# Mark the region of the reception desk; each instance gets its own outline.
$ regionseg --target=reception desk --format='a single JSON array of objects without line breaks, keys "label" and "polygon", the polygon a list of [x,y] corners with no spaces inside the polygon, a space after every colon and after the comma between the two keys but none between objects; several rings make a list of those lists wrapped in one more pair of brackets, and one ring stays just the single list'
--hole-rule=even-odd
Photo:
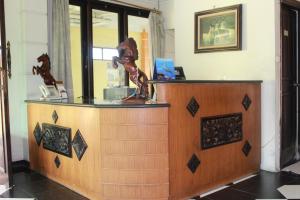
[{"label": "reception desk", "polygon": [[171,82],[151,82],[155,85],[157,96],[157,102],[147,103],[93,102],[76,102],[28,100],[28,130],[30,161],[30,168],[91,199],[110,200],[120,199],[125,200],[173,200],[186,199],[239,179],[258,171],[260,164],[260,81],[173,81]]},{"label": "reception desk", "polygon": [[[153,82],[156,86],[157,100],[170,103],[170,107],[168,111],[169,115],[168,125],[169,127],[169,137],[170,199],[185,199],[208,191],[227,184],[256,172],[260,170],[261,146],[261,81],[159,81]],[[193,170],[188,167],[191,166]]]},{"label": "reception desk", "polygon": [[[112,102],[94,102],[44,101],[39,101],[28,100],[28,132],[30,163],[30,168],[67,187],[91,199],[111,200],[120,199],[168,199],[169,193],[168,131],[168,104],[151,103],[147,104],[127,104]],[[36,136],[39,129],[44,132],[42,141],[37,140]],[[79,156],[76,154],[75,147]],[[52,143],[60,143],[56,145]]]}]

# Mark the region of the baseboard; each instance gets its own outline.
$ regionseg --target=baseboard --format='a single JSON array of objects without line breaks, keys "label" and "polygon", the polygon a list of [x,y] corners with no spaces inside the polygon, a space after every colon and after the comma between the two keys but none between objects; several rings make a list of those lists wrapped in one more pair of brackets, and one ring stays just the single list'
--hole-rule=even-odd
[{"label": "baseboard", "polygon": [[19,160],[21,161],[16,161],[12,162],[12,172],[15,173],[27,171],[29,170],[29,162],[25,160]]}]

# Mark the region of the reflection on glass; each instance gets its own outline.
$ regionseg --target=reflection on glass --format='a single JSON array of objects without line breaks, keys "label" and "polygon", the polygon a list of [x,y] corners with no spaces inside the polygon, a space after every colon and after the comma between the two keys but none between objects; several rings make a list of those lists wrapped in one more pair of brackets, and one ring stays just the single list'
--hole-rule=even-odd
[{"label": "reflection on glass", "polygon": [[[143,71],[144,71],[149,79],[150,75],[150,67],[149,46],[149,22],[148,18],[139,17],[133,16],[128,16],[128,36],[134,38],[137,44],[137,46],[139,53],[139,58],[136,62],[137,66]],[[130,86],[134,86],[134,84],[130,82]]]},{"label": "reflection on glass", "polygon": [[103,48],[103,60],[110,60],[111,62],[112,58],[112,57],[117,56],[118,56],[118,52],[117,49],[113,49]]},{"label": "reflection on glass", "polygon": [[103,59],[102,48],[94,47],[93,50],[93,59],[96,60],[102,60]]},{"label": "reflection on glass", "polygon": [[102,48],[102,56],[103,56],[101,60],[93,60],[94,76],[94,95],[96,98],[103,99],[103,89],[107,87],[108,83],[107,79],[108,75],[108,71],[107,69],[109,64],[111,64],[111,58],[114,54],[110,49],[115,49],[118,45],[119,41],[118,40],[118,14],[116,13],[99,10],[93,9],[92,12],[93,34],[93,46]]},{"label": "reflection on glass", "polygon": [[79,6],[69,5],[70,25],[70,31],[71,51],[71,62],[72,72],[73,86],[74,98],[82,96],[82,68],[81,47],[82,49],[81,42],[81,27],[80,8]]}]

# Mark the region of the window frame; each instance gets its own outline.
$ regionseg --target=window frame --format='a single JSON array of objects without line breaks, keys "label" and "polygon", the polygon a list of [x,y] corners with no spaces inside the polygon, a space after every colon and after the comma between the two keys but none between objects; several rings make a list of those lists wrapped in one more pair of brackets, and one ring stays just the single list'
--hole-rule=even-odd
[{"label": "window frame", "polygon": [[[117,52],[116,48],[107,47],[93,46],[93,60],[102,61],[112,61],[112,59],[104,59],[104,50],[116,50]],[[102,55],[101,59],[98,59],[94,58],[94,49],[101,49],[101,53]]]},{"label": "window frame", "polygon": [[[92,9],[100,10],[117,13],[118,15],[118,43],[125,40],[128,36],[128,15],[134,16],[148,18],[151,11],[126,6],[97,0],[69,0],[69,5],[80,6],[80,13],[81,21],[80,19],[81,33],[81,43],[82,65],[82,94],[84,98],[94,98],[94,79],[93,56],[93,36],[92,13]],[[129,77],[128,73],[125,73],[125,85],[129,86]]]}]

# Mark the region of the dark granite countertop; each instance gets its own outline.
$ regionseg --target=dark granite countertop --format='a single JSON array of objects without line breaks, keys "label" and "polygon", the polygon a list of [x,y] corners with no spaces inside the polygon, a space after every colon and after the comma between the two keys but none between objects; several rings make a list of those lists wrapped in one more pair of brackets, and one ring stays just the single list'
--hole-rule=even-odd
[{"label": "dark granite countertop", "polygon": [[106,101],[108,100],[87,99],[78,98],[76,99],[29,99],[24,101],[27,103],[36,103],[41,104],[60,105],[69,106],[84,107],[105,108],[143,108],[164,107],[168,107],[171,105],[167,103],[163,103],[152,101],[134,101],[130,100],[130,101],[123,102],[120,100]]},{"label": "dark granite countertop", "polygon": [[163,83],[195,83],[227,83],[255,83],[259,84],[263,82],[262,80],[149,80],[148,82],[152,84]]}]

